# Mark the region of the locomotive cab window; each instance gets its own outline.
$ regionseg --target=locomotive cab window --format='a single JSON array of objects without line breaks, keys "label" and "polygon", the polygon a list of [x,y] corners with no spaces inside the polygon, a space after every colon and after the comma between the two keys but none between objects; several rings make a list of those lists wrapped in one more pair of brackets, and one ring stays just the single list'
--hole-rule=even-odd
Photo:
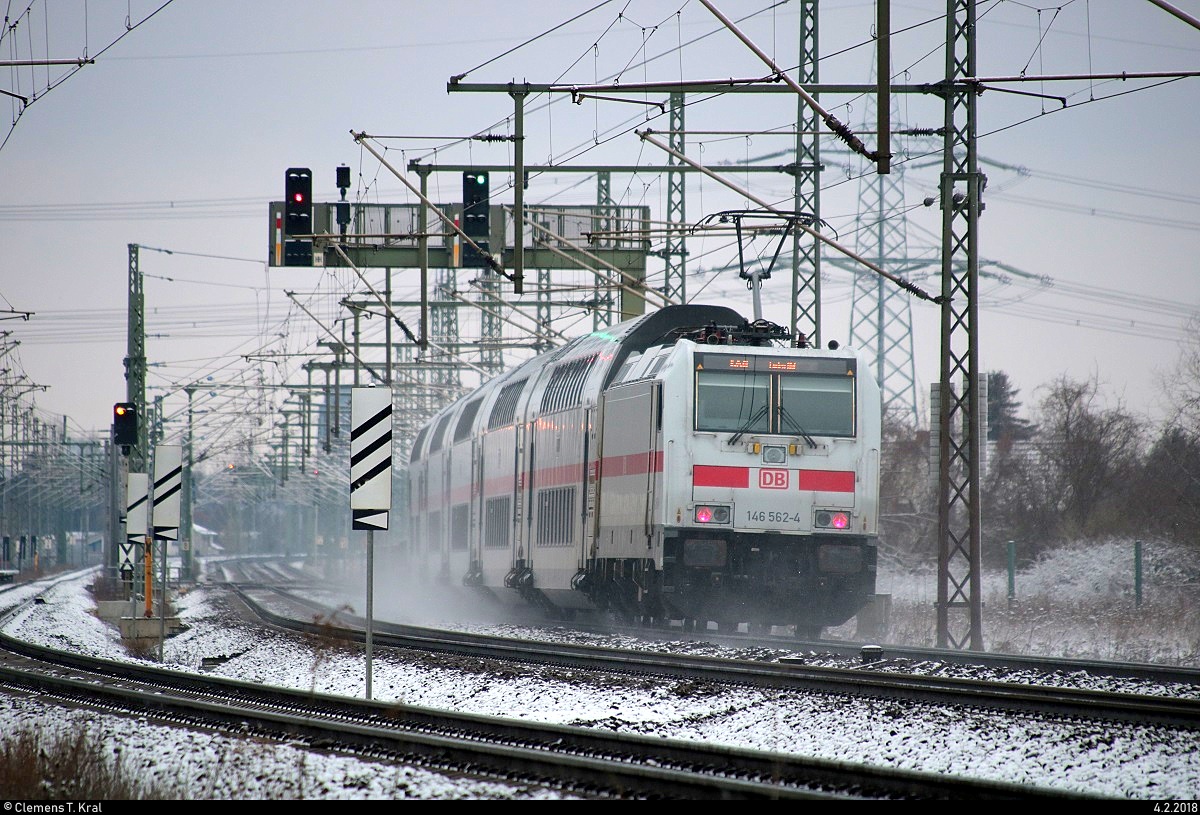
[{"label": "locomotive cab window", "polygon": [[[854,436],[854,382],[852,377],[844,376],[807,375],[780,377],[780,392],[782,408],[779,427],[782,433],[806,432],[811,435],[832,436]],[[799,425],[793,427],[793,420]]]},{"label": "locomotive cab window", "polygon": [[734,356],[697,353],[695,388],[695,427],[697,431],[794,435],[854,437],[856,424],[855,383],[856,367],[853,359],[829,359]]},{"label": "locomotive cab window", "polygon": [[697,372],[696,430],[735,432],[740,431],[762,433],[769,432],[770,376],[751,373],[701,370]]}]

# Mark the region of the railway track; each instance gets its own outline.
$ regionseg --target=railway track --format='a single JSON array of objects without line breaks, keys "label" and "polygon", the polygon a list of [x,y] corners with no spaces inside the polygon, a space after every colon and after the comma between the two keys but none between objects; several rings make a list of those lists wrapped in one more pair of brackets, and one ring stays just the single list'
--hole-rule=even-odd
[{"label": "railway track", "polygon": [[565,790],[583,797],[620,798],[821,799],[949,799],[1094,798],[1089,794],[876,767],[583,728],[550,725],[297,691],[70,654],[20,641],[0,632],[0,686],[36,692],[61,702],[143,714],[183,726],[217,728],[243,734],[301,741],[316,749],[347,751],[375,759]]},{"label": "railway track", "polygon": [[[575,669],[715,682],[724,684],[920,702],[938,705],[996,709],[1064,719],[1071,718],[1184,728],[1200,728],[1200,699],[1162,695],[1137,694],[874,670],[870,664],[841,669],[800,663],[726,659],[665,652],[546,642],[375,621],[373,627],[374,642],[380,646],[483,657]],[[286,630],[358,641],[365,639],[365,619],[275,587],[257,586],[235,588],[241,599],[263,619]],[[295,609],[291,614],[271,610],[278,597]]]},{"label": "railway track", "polygon": [[[903,672],[910,667],[936,665],[981,667],[1011,673],[1018,682],[1028,681],[1028,674],[1060,677],[1071,674],[1085,674],[1089,677],[1136,680],[1162,685],[1190,686],[1200,694],[1200,669],[1180,666],[1127,662],[915,647],[875,641],[801,640],[788,636],[742,632],[727,633],[710,630],[699,632],[684,631],[681,627],[661,628],[638,626],[591,624],[576,620],[570,623],[570,629],[600,637],[624,636],[650,642],[676,643],[686,641],[718,645],[745,651],[757,649],[790,654],[781,658],[792,664],[802,664],[808,659],[830,655],[861,663],[869,669]],[[310,585],[313,577],[301,569],[271,563],[267,557],[259,560],[238,560],[225,566],[224,583],[277,585],[282,577],[283,585]],[[534,629],[548,626],[525,622],[525,626]],[[548,628],[561,631],[561,623]]]},{"label": "railway track", "polygon": [[[1117,738],[1122,742],[1132,738],[1134,743],[1145,743],[1151,750],[1146,756],[1154,756],[1152,744],[1176,743],[1181,750],[1183,745],[1192,742],[1195,737],[1194,729],[1187,727],[1175,727],[1169,730],[1162,727],[1150,727],[1150,729],[1140,729],[1140,727],[1116,724],[1112,730],[1093,719],[1078,717],[1057,720],[1045,717],[1041,725],[1035,720],[1043,717],[1028,717],[1018,714],[1012,720],[1007,715],[998,715],[989,712],[986,706],[971,705],[937,706],[933,703],[925,703],[925,705],[905,705],[901,702],[899,706],[889,702],[878,708],[875,700],[881,697],[877,695],[867,694],[858,694],[851,690],[846,693],[830,693],[830,691],[816,691],[816,693],[785,693],[781,695],[777,693],[762,694],[762,701],[769,699],[778,700],[788,706],[798,706],[804,709],[814,706],[811,712],[825,711],[827,719],[821,719],[823,727],[835,726],[828,718],[828,713],[837,711],[856,712],[867,712],[878,711],[890,718],[890,712],[911,711],[914,724],[919,726],[912,732],[920,732],[920,721],[925,720],[931,722],[952,721],[967,724],[966,733],[974,732],[987,733],[998,732],[1002,733],[1015,727],[1018,732],[1032,728],[1032,732],[1059,733],[1071,740],[1062,744],[1073,743],[1075,738],[1081,739],[1080,743],[1086,743],[1095,733],[1104,732],[1103,739]],[[400,651],[395,651],[388,644],[385,631],[380,630],[380,624],[376,622],[376,642],[379,646],[377,653],[378,664],[377,671],[383,671],[385,664],[387,673],[376,673],[381,688],[384,682],[388,683],[387,687],[392,687],[391,683],[397,669],[408,672],[402,665],[408,664],[419,673],[432,669],[435,671],[442,670],[456,671],[462,669],[469,675],[477,675],[480,671],[484,672],[485,683],[479,688],[478,683],[473,684],[468,675],[466,689],[474,687],[487,691],[487,676],[494,672],[502,683],[514,678],[518,687],[527,684],[526,676],[529,682],[538,682],[540,677],[552,676],[573,683],[578,682],[583,690],[590,686],[607,696],[608,689],[653,687],[690,688],[686,693],[696,693],[697,689],[702,689],[704,695],[711,693],[724,697],[731,691],[737,695],[734,685],[747,685],[755,683],[731,682],[730,688],[724,689],[717,687],[714,682],[698,682],[693,678],[688,678],[684,675],[673,675],[681,677],[665,683],[652,681],[654,676],[663,676],[643,671],[639,664],[628,671],[601,669],[590,669],[588,673],[572,670],[560,671],[556,670],[548,671],[542,670],[541,666],[554,664],[527,657],[528,646],[539,644],[525,640],[515,640],[511,637],[499,637],[503,641],[507,641],[523,648],[518,648],[518,653],[502,657],[508,665],[497,663],[484,663],[480,658],[482,654],[469,648],[456,650],[463,647],[461,642],[451,648],[446,649],[441,653],[462,654],[462,657],[444,657],[435,653],[436,649],[427,642],[414,646],[404,646],[414,653],[412,658]],[[252,571],[258,579],[289,582],[294,594],[300,595],[300,599],[305,601],[305,605],[292,607],[285,613],[281,612],[285,606],[293,604],[273,588],[257,587],[251,592],[258,604],[268,608],[271,612],[304,622],[317,622],[317,628],[312,630],[322,641],[331,645],[330,635],[335,632],[335,627],[318,622],[322,619],[335,619],[342,616],[344,622],[348,606],[339,604],[336,610],[337,615],[330,613],[331,605],[336,603],[331,598],[328,605],[312,604],[312,598],[324,597],[324,593],[329,587],[328,581],[314,582],[311,575],[306,575],[300,571],[284,570],[284,574],[274,568],[268,573],[256,569]],[[867,774],[876,774],[880,767],[900,766],[915,767],[938,767],[941,773],[955,772],[947,766],[943,766],[945,762],[931,756],[928,762],[916,755],[911,756],[910,760],[894,763],[892,749],[876,750],[878,742],[873,740],[869,743],[864,743],[859,747],[846,750],[826,750],[813,743],[809,748],[800,747],[796,748],[812,755],[822,755],[835,762],[848,760],[856,762],[856,756],[862,756],[862,760],[872,761],[872,766],[864,769]],[[1135,789],[1139,789],[1140,780],[1129,786],[1104,784],[1098,786],[1089,784],[1069,783],[1061,786],[1057,784],[1051,789],[1063,789],[1075,791],[1090,790],[1107,795],[1122,798],[1129,796]],[[916,794],[903,791],[896,793],[878,793],[876,785],[864,793],[852,786],[847,797],[964,797],[966,798],[979,797],[979,793],[952,793],[948,796],[935,792],[930,795]],[[796,739],[796,745],[805,744],[810,741],[808,733],[811,727],[807,731],[803,725],[797,730],[798,721],[793,726],[792,738],[784,741],[768,736],[762,743],[773,745],[767,750],[787,750],[789,755],[793,754],[792,748],[785,746],[791,743],[791,739]],[[880,731],[868,721],[860,721],[859,726],[866,732],[875,732],[877,737],[883,739],[883,744],[892,744],[894,739],[899,738],[899,744],[908,743],[904,724],[900,724],[900,736],[896,735],[895,726],[889,738],[887,725]],[[615,731],[618,727],[602,716],[599,721],[585,715],[575,719],[575,724],[584,725],[584,730],[591,732],[602,731],[607,732],[612,726]],[[842,797],[847,796],[847,787],[835,786],[817,786],[815,790],[810,784],[800,795],[805,796],[827,796]],[[276,635],[259,628],[256,638],[265,637],[264,642],[277,643],[270,646],[270,653],[278,653],[277,648],[288,648],[287,643]],[[442,695],[421,693],[417,691],[413,695],[425,700],[426,705],[443,706]],[[679,738],[688,739],[688,744],[698,733],[691,727],[678,727],[674,730]],[[348,623],[341,626],[348,629],[350,633],[341,633],[350,640],[361,639],[361,630],[355,633],[353,619],[349,619]],[[344,665],[354,676],[355,670],[353,648],[341,655],[340,659],[349,661]],[[966,756],[961,756],[958,765],[958,772],[965,771],[969,774],[974,774],[968,767],[974,767],[973,760]],[[323,648],[329,647],[320,643],[309,642],[300,646],[299,655],[314,647]],[[236,613],[236,609],[229,609],[229,604],[217,599],[216,608],[224,610],[220,612],[223,617],[230,611]],[[313,744],[323,745],[327,744],[334,745],[339,744],[331,737],[317,737]],[[992,745],[992,749],[997,750],[996,755],[1005,755],[1008,750],[1006,743],[1002,742]],[[714,740],[719,743],[735,744],[743,740],[736,737],[729,739],[719,736]],[[770,654],[751,654],[748,661],[774,659]],[[1051,738],[1043,748],[1038,748],[1036,743],[1032,745],[1034,750],[1042,749],[1055,750],[1057,742]],[[869,666],[856,666],[851,669],[851,673],[870,673],[873,669]],[[1076,766],[1071,756],[1064,755],[1059,766],[1066,767]],[[54,609],[56,605],[55,595],[51,593],[47,595],[47,611]],[[261,673],[252,669],[249,676],[257,677],[259,683],[265,676],[275,676],[271,672]],[[325,687],[339,688],[331,693],[347,693],[342,690],[344,682],[327,683]],[[707,635],[697,634],[697,645],[703,647],[704,641],[713,639],[711,632]],[[1007,781],[1026,778],[1020,774],[1003,773],[1003,780]],[[240,630],[240,624],[227,617],[225,624],[233,631]],[[1021,765],[1025,762],[1019,749],[1013,752],[1012,760]],[[558,625],[552,629],[560,635],[565,634],[571,636],[571,630]],[[37,639],[52,645],[58,644],[58,636],[51,635],[45,639]],[[1151,774],[1142,778],[1153,778],[1158,769],[1152,765],[1146,765],[1146,771]],[[244,579],[252,574],[249,570],[235,575],[231,569],[228,577],[240,577]],[[993,778],[997,777],[988,769],[980,767],[979,775]],[[782,709],[773,709],[764,713],[769,717],[780,717]],[[1182,772],[1187,772],[1188,762],[1179,763],[1172,759],[1168,759],[1172,766],[1177,762]],[[521,660],[531,667],[527,671],[511,664]],[[638,642],[635,647],[646,649],[654,648],[653,643]],[[484,713],[493,713],[487,706],[468,705]],[[1088,766],[1091,762],[1086,753],[1079,755],[1083,766]],[[624,797],[654,797],[653,792],[648,795],[641,795],[641,791],[628,794]],[[545,782],[539,785],[529,780],[520,780],[518,785],[545,786]],[[631,653],[627,647],[618,650],[627,661]],[[958,755],[958,750],[948,744],[949,754],[938,753],[938,755]],[[612,797],[612,792],[593,793],[588,791],[587,795]],[[455,637],[464,636],[458,631],[447,633],[435,630],[433,634],[450,634]],[[599,637],[586,636],[580,638],[586,641],[601,641]],[[545,711],[555,716],[557,721],[556,707],[552,706]],[[519,629],[507,629],[511,631],[517,631],[517,636],[525,636],[523,627]],[[716,653],[716,649],[705,647],[703,653],[709,654]],[[677,642],[673,645],[689,648],[689,643]],[[224,731],[230,730],[229,726],[217,724],[212,726],[220,727]],[[58,625],[70,625],[66,618],[62,618]],[[1107,773],[1111,771],[1106,764],[1099,772]],[[701,659],[701,661],[723,661],[710,657]],[[200,678],[212,678],[209,673],[200,673]],[[0,658],[0,664],[7,664],[10,658]],[[280,684],[293,684],[289,680],[281,678]],[[595,647],[582,647],[583,651],[595,651]],[[1069,793],[1067,797],[1079,797],[1079,792]],[[348,746],[335,748],[339,750],[349,750],[354,748]],[[230,653],[234,652],[207,651],[211,654]],[[241,640],[244,634],[233,637],[235,642]],[[1010,795],[1009,791],[1000,791],[1002,797]],[[676,796],[669,793],[663,797],[691,797],[689,796]],[[199,666],[191,671],[199,670],[206,671],[205,667]],[[298,687],[307,688],[309,683],[303,682]],[[746,743],[746,747],[757,740],[752,738]],[[242,732],[238,727],[232,727],[236,734]],[[902,720],[910,719],[910,715],[901,715]],[[1184,754],[1165,753],[1164,757]],[[757,694],[748,695],[748,700],[756,698]],[[196,632],[204,638],[203,628]],[[644,680],[647,676],[652,680],[648,685]],[[623,732],[630,730],[623,726],[618,729]],[[658,743],[663,740],[655,737],[652,742]],[[770,664],[765,661],[757,661],[759,665]],[[1111,765],[1112,771],[1116,771],[1118,765]],[[1040,775],[1034,774],[1027,778],[1037,778]],[[1038,795],[1039,790],[1033,789],[1033,795]],[[338,604],[343,603],[344,598],[336,600]],[[450,703],[450,707],[458,707],[457,703]],[[503,713],[506,721],[509,717],[509,713]],[[566,689],[566,695],[570,696],[572,691]],[[1033,764],[1035,770],[1038,761],[1034,759]],[[250,687],[262,687],[262,685],[255,684]],[[840,714],[834,713],[834,719],[838,718]],[[413,766],[429,766],[427,765],[417,765],[414,761]],[[635,706],[639,702],[630,700]],[[639,732],[650,732],[644,728]],[[185,663],[190,663],[191,660],[184,659]],[[436,772],[437,766],[430,766]],[[1153,790],[1152,784],[1146,790]],[[343,650],[335,645],[338,652]],[[361,684],[357,693],[361,694]],[[754,705],[761,702],[748,702]],[[248,631],[253,630],[248,628],[241,630]],[[312,694],[300,694],[305,697]],[[733,637],[735,641],[741,637]],[[339,695],[336,699],[344,699]],[[1116,760],[1116,756],[1112,756],[1112,760]],[[353,689],[347,692],[353,694]],[[1139,761],[1145,764],[1145,759]],[[934,742],[939,741],[935,736]],[[999,786],[1004,787],[1003,781]],[[265,681],[272,682],[272,678]],[[1108,774],[1104,778],[1111,778]],[[1097,728],[1104,727],[1103,731]],[[557,697],[556,690],[553,695]],[[296,738],[284,736],[283,738]],[[545,706],[535,705],[540,708]],[[228,676],[234,676],[233,672]],[[744,793],[736,793],[740,796]]]}]

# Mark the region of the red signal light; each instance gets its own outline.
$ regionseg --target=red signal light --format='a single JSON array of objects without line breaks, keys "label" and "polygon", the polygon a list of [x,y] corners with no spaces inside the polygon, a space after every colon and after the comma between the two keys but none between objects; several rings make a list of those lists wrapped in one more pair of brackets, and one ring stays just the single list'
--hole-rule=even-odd
[{"label": "red signal light", "polygon": [[831,520],[831,527],[838,529],[846,529],[849,525],[849,518],[847,514],[839,512],[833,514]]},{"label": "red signal light", "polygon": [[712,512],[710,507],[699,507],[696,512],[696,520],[700,523],[709,523],[712,518]]}]

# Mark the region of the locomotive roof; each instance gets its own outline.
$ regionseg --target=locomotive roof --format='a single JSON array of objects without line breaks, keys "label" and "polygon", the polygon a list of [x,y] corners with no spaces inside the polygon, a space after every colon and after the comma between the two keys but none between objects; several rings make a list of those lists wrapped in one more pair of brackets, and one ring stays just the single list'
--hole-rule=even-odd
[{"label": "locomotive roof", "polygon": [[[498,375],[439,411],[426,424],[426,428],[476,398],[484,397],[523,375],[539,372],[552,364],[601,352],[607,358],[602,387],[607,387],[630,355],[665,343],[674,344],[682,330],[699,329],[712,324],[720,326],[737,326],[745,323],[745,317],[727,306],[686,304],[668,306],[577,338],[558,348],[528,360]],[[414,446],[413,454],[419,456],[423,452]]]},{"label": "locomotive roof", "polygon": [[713,323],[723,326],[739,325],[745,322],[745,318],[733,309],[723,306],[699,305],[672,305],[612,327],[607,333],[620,341],[620,349],[615,357],[605,382],[606,387],[629,354],[645,351],[649,348],[662,343],[673,333],[681,329],[700,328]]}]

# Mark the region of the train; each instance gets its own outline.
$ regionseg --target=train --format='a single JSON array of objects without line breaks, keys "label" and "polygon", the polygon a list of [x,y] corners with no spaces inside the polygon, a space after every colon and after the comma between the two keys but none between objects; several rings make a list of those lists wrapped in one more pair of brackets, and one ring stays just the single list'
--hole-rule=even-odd
[{"label": "train", "polygon": [[440,410],[416,433],[407,468],[409,562],[426,581],[457,581],[504,604],[534,605],[557,619],[599,613],[646,625],[766,631],[790,625],[797,636],[811,638],[854,617],[875,595],[882,409],[880,389],[864,354],[831,342],[819,349],[768,320],[748,320],[726,305],[671,305],[577,338],[506,371]]}]

